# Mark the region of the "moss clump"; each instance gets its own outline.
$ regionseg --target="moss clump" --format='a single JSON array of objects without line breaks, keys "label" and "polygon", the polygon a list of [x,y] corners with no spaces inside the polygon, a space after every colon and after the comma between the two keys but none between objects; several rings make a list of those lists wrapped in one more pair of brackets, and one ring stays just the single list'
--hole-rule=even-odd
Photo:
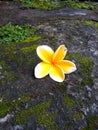
[{"label": "moss clump", "polygon": [[28,95],[24,96],[23,96],[18,99],[13,100],[9,102],[10,101],[5,100],[7,101],[4,100],[3,102],[3,99],[1,103],[0,101],[0,117],[4,117],[7,113],[11,113],[13,111],[22,109],[21,108],[21,103],[27,103],[25,102],[30,101],[30,96],[26,96]]},{"label": "moss clump", "polygon": [[70,121],[66,121],[65,124],[67,130],[73,130],[74,126],[74,123]]},{"label": "moss clump", "polygon": [[10,103],[8,102],[2,102],[4,101],[0,102],[0,117],[3,117],[4,116],[11,111],[12,107]]},{"label": "moss clump", "polygon": [[63,92],[62,93],[66,91],[66,86],[69,85],[65,82],[60,82],[59,84],[58,82],[59,90],[59,91]]},{"label": "moss clump", "polygon": [[27,48],[27,46],[20,49],[21,52],[24,53],[29,53],[35,50],[36,50],[36,49],[38,45],[36,44],[29,46]]},{"label": "moss clump", "polygon": [[94,130],[98,128],[98,116],[93,116],[89,118],[88,118],[87,122],[87,126],[81,129],[84,130]]},{"label": "moss clump", "polygon": [[72,115],[71,113],[72,117],[73,118],[74,118],[78,121],[82,119],[83,118],[83,114],[81,112],[73,111]]},{"label": "moss clump", "polygon": [[1,62],[0,60],[0,66],[1,64],[3,68],[4,67],[7,65],[6,61],[2,60]]},{"label": "moss clump", "polygon": [[45,112],[45,113],[39,115],[39,117],[37,119],[38,124],[42,126],[46,126],[47,128],[47,130],[59,130],[57,125],[53,120],[53,116],[55,116],[55,113],[54,112],[48,113]]},{"label": "moss clump", "polygon": [[[79,75],[82,77],[83,81],[82,80],[81,85],[88,85],[86,84],[91,85],[93,84],[93,80],[91,76],[91,73],[93,69],[93,63],[92,59],[86,56],[82,55],[82,53],[78,53],[74,54],[70,55],[70,54],[66,56],[66,59],[72,60],[73,58],[76,62],[76,65],[79,64],[78,69],[77,67]],[[77,82],[77,84],[80,82],[75,81],[76,84]]]},{"label": "moss clump", "polygon": [[[18,110],[19,111],[23,109],[24,108],[26,103],[30,101],[30,95],[25,95],[21,97],[12,101],[11,103],[13,107],[12,106],[12,110],[15,110],[13,111]],[[24,106],[24,107],[23,108],[23,106]]]},{"label": "moss clump", "polygon": [[3,77],[4,78],[0,79],[0,87],[2,87],[5,82],[5,78]]},{"label": "moss clump", "polygon": [[81,60],[79,62],[82,70],[81,75],[84,76],[87,74],[89,75],[91,72],[93,68],[93,62],[91,58],[87,57],[85,57],[81,58]]},{"label": "moss clump", "polygon": [[83,79],[81,83],[82,86],[89,85],[93,85],[93,78],[91,77],[87,77]]},{"label": "moss clump", "polygon": [[93,26],[98,27],[98,22],[90,21],[92,20],[86,20],[88,21],[83,21],[89,26]]},{"label": "moss clump", "polygon": [[33,60],[32,55],[34,58],[35,55],[34,51],[35,51],[38,45],[39,44],[32,44],[34,45],[30,44],[28,45],[30,46],[25,46],[20,49],[19,52],[20,58],[19,56],[17,60],[20,64],[20,66],[24,64],[26,68],[28,68],[34,63],[34,59]]},{"label": "moss clump", "polygon": [[[16,45],[14,44],[6,45],[2,44],[1,46],[0,44],[0,58],[1,60],[6,62],[5,59],[5,57],[7,61],[9,57],[10,58],[14,57],[15,60]],[[13,55],[14,55],[14,56],[13,57]]]},{"label": "moss clump", "polygon": [[23,96],[17,100],[20,102],[26,102],[30,100],[30,96],[26,95]]},{"label": "moss clump", "polygon": [[78,64],[79,62],[80,67],[79,65],[80,68],[79,69],[81,70],[80,74],[81,76],[85,76],[86,74],[90,74],[93,68],[93,63],[92,59],[86,56],[82,55],[82,53],[78,53],[74,54],[71,54],[73,55],[69,54],[66,56],[66,59],[74,59]]},{"label": "moss clump", "polygon": [[74,106],[75,102],[72,98],[71,100],[71,97],[69,95],[65,94],[64,93],[63,100],[65,104],[68,109],[73,106]]},{"label": "moss clump", "polygon": [[67,85],[67,83],[61,82],[59,84],[60,87],[66,87]]},{"label": "moss clump", "polygon": [[83,57],[80,61],[81,73],[81,77],[82,75],[83,81],[81,83],[83,86],[89,84],[87,85],[92,85],[93,84],[93,80],[91,76],[90,77],[93,67],[93,62],[91,58],[87,57]]},{"label": "moss clump", "polygon": [[0,86],[2,87],[4,82],[5,83],[6,83],[14,81],[14,80],[19,78],[19,75],[16,75],[14,72],[14,71],[9,70],[11,71],[5,70],[4,71],[3,69],[2,74],[3,75],[0,81]]},{"label": "moss clump", "polygon": [[29,37],[25,40],[23,42],[27,43],[34,42],[41,39],[41,36],[34,35],[33,37]]},{"label": "moss clump", "polygon": [[53,129],[57,130],[57,127],[55,123],[52,118],[53,118],[54,113],[48,112],[47,109],[49,108],[51,101],[50,99],[45,102],[39,104],[34,107],[30,107],[29,109],[20,111],[17,115],[16,113],[15,120],[14,119],[15,123],[21,124],[25,124],[30,118],[32,116],[36,116],[36,121],[39,125],[43,125],[48,128],[46,129],[49,130]]}]

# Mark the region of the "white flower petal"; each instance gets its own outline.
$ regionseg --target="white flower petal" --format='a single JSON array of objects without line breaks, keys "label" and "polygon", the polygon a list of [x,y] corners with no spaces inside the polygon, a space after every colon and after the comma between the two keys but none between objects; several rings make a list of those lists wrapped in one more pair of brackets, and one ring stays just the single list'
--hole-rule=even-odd
[{"label": "white flower petal", "polygon": [[49,74],[49,73],[51,69],[51,65],[44,62],[39,62],[41,63],[37,64],[37,66],[36,66],[34,71],[36,79],[37,78],[42,78]]},{"label": "white flower petal", "polygon": [[65,45],[60,45],[55,52],[53,58],[53,62],[56,63],[61,60],[63,60],[67,52],[67,47],[66,49]]},{"label": "white flower petal", "polygon": [[49,63],[53,60],[52,59],[54,52],[48,45],[41,45],[37,47],[37,54],[40,58],[42,60],[45,62]]},{"label": "white flower petal", "polygon": [[59,62],[58,65],[63,69],[65,74],[68,74],[73,72],[77,69],[75,64],[72,62],[68,60],[63,60]]},{"label": "white flower petal", "polygon": [[65,76],[63,71],[62,68],[61,69],[58,65],[54,65],[49,73],[50,76],[54,81],[61,82],[64,80]]}]

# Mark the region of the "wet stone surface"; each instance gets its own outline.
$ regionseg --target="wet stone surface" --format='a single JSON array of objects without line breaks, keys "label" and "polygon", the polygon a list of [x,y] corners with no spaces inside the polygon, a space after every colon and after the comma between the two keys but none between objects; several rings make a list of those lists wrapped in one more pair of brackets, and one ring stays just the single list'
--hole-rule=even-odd
[{"label": "wet stone surface", "polygon": [[[4,25],[10,21],[14,24],[32,24],[37,30],[36,34],[41,36],[41,39],[34,42],[26,43],[20,43],[16,44],[12,43],[7,45],[0,44],[0,130],[63,130],[98,130],[98,22],[94,22],[98,20],[98,14],[93,11],[87,10],[80,10],[64,9],[51,11],[33,10],[35,9],[22,10],[16,5],[12,3],[5,2],[5,3],[0,2],[1,6],[0,11],[0,26]],[[71,74],[67,75],[63,83],[58,83],[54,81],[48,76],[42,79],[36,79],[34,76],[34,68],[40,61],[37,55],[35,46],[42,45],[42,44],[49,45],[55,50],[59,45],[64,44],[68,48],[68,52],[65,58],[74,62],[77,67],[77,71]],[[31,47],[33,48],[31,52]]]},{"label": "wet stone surface", "polygon": [[[37,23],[53,19],[58,19],[56,18],[65,19],[86,19],[96,21],[98,21],[98,11],[96,10],[77,9],[75,9],[65,8],[56,10],[48,11],[41,10],[35,9],[22,9],[21,6],[23,6],[19,3],[14,3],[14,5],[12,1],[8,2],[9,1],[1,1],[0,4],[0,26],[1,26],[9,22],[11,22],[15,24],[21,25],[26,24],[33,24],[33,25]],[[3,18],[2,16],[3,13]]]}]

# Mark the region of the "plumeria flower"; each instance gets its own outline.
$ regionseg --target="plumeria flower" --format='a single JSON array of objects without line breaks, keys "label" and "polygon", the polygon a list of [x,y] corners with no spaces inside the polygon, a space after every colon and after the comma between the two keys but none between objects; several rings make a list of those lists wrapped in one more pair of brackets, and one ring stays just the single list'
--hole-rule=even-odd
[{"label": "plumeria flower", "polygon": [[65,77],[65,74],[68,74],[75,71],[76,69],[76,65],[72,62],[68,60],[63,60],[67,52],[67,48],[63,45],[60,45],[55,52],[47,45],[40,45],[39,47],[38,45],[36,52],[37,50],[37,54],[42,61],[43,62],[41,62],[38,64],[36,66],[34,71],[36,79],[37,78],[42,78],[48,75],[48,73],[50,77],[54,80],[58,82],[60,82],[64,81]]}]

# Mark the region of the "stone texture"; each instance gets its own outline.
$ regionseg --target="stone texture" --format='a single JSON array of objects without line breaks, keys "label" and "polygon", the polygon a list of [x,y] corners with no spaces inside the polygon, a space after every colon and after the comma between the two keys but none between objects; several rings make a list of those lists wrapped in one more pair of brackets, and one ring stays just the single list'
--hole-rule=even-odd
[{"label": "stone texture", "polygon": [[[0,129],[5,130],[54,130],[77,130],[87,129],[90,127],[91,130],[98,130],[98,92],[97,94],[98,86],[98,59],[97,55],[98,43],[98,23],[90,20],[98,19],[98,14],[93,11],[89,10],[83,10],[63,9],[50,11],[46,11],[33,9],[24,10],[20,9],[18,5],[8,2],[1,2],[0,15],[0,26],[5,24],[9,22],[9,21],[15,24],[32,24],[37,30],[37,35],[41,35],[42,39],[38,40],[38,41],[26,44],[22,43],[15,45],[12,44],[7,46],[0,45],[0,61],[5,61],[7,65],[0,65],[0,100],[0,115],[1,113],[0,122]],[[68,49],[68,53],[65,58],[69,59],[75,63],[77,67],[77,71],[69,75],[67,75],[63,83],[58,83],[54,81],[48,76],[42,79],[36,79],[34,76],[34,67],[39,63],[39,59],[36,54],[35,50],[27,53],[19,51],[25,46],[26,47],[32,46],[35,44],[39,45],[46,44],[50,46],[55,50],[59,45],[64,44]],[[10,116],[10,119],[8,119],[8,115],[13,115],[13,117]]]}]

